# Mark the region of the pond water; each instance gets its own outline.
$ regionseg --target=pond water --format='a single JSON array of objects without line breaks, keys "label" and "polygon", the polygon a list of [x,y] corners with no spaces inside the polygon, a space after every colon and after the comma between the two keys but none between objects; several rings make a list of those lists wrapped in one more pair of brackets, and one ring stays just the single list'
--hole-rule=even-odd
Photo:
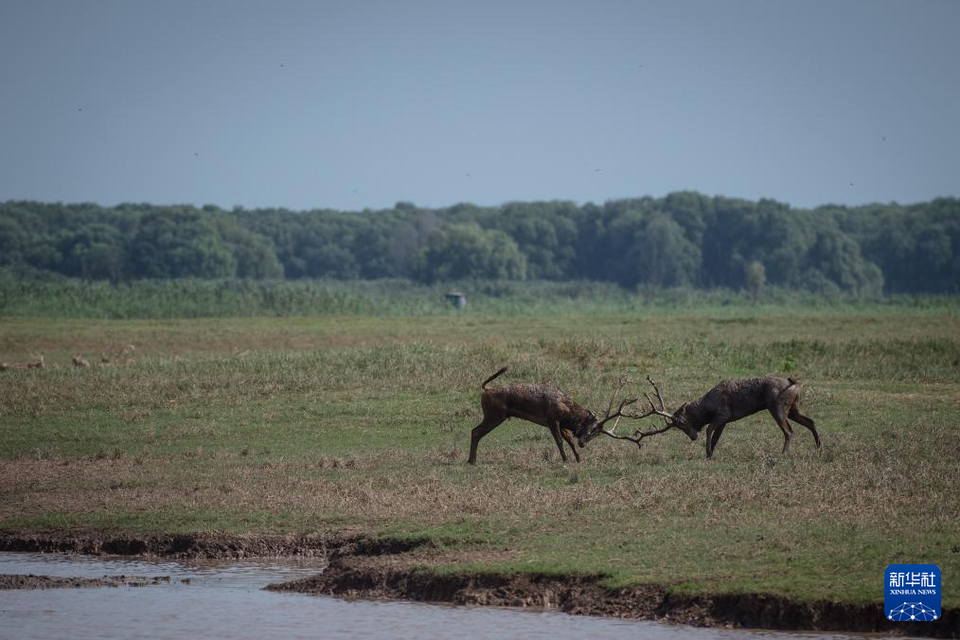
[{"label": "pond water", "polygon": [[444,606],[402,602],[346,601],[332,597],[263,591],[265,585],[312,575],[322,570],[322,562],[316,559],[252,560],[221,562],[179,562],[50,554],[0,553],[0,574],[37,575],[92,578],[117,575],[150,577],[169,576],[171,581],[155,585],[88,588],[67,588],[0,591],[0,638],[264,638],[527,638],[649,638],[653,640],[708,639],[847,637],[695,628],[640,621],[625,621],[548,612],[534,612],[500,608]]}]

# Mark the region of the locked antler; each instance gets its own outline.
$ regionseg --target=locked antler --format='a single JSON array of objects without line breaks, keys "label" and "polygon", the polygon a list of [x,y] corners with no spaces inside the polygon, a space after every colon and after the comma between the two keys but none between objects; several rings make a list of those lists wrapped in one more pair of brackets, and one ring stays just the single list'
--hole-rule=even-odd
[{"label": "locked antler", "polygon": [[[619,385],[613,395],[605,417],[599,424],[600,431],[605,434],[615,439],[627,440],[636,444],[638,448],[642,448],[642,439],[647,437],[665,432],[673,427],[672,414],[666,412],[663,397],[656,383],[647,375],[647,381],[653,386],[660,406],[658,411],[649,395],[645,393],[644,396],[649,403],[650,409],[642,414],[624,414],[623,409],[637,401],[639,397],[628,400],[624,400],[616,413],[611,414],[612,409],[615,399],[622,389],[628,382],[627,376],[620,376]],[[616,429],[622,416],[633,419],[642,419],[656,414],[664,419],[665,424],[663,428],[647,432],[643,432],[638,428],[632,436],[621,435],[616,433]],[[616,421],[610,429],[606,429],[603,425],[608,421],[616,417]]]},{"label": "locked antler", "polygon": [[624,400],[621,402],[617,411],[612,413],[613,407],[617,397],[624,387],[629,383],[629,379],[625,375],[621,375],[619,379],[619,383],[612,396],[607,410],[606,410],[604,419],[599,422],[599,426],[601,430],[609,435],[614,435],[602,427],[611,419],[617,418],[611,431],[616,429],[618,423],[623,414],[624,408],[637,402],[639,398],[635,397],[631,399]]},{"label": "locked antler", "polygon": [[646,392],[644,395],[650,407],[648,411],[641,415],[627,415],[626,417],[638,419],[643,419],[652,415],[663,417],[665,422],[671,422],[673,417],[671,413],[667,412],[665,408],[665,403],[661,393],[656,383],[647,375],[647,381],[652,385],[659,403],[661,409],[657,409],[649,395]]}]

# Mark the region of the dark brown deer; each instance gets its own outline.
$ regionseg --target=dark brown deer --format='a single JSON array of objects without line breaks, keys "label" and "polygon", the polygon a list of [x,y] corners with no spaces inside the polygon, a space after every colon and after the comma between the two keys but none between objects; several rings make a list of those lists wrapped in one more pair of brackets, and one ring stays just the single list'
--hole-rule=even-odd
[{"label": "dark brown deer", "polygon": [[624,408],[637,400],[624,400],[616,412],[612,412],[613,400],[603,419],[598,418],[594,413],[579,405],[563,392],[549,386],[518,383],[487,389],[486,385],[507,371],[508,367],[503,367],[482,383],[481,405],[483,412],[483,421],[472,430],[469,463],[475,465],[478,443],[482,438],[509,418],[518,418],[547,427],[550,431],[560,452],[561,460],[567,461],[563,441],[568,444],[577,462],[581,460],[572,439],[577,438],[581,447],[587,443],[587,434],[603,432],[605,423],[612,419],[621,417]]},{"label": "dark brown deer", "polygon": [[821,449],[822,445],[813,420],[799,412],[800,387],[793,378],[782,378],[768,375],[763,377],[722,381],[699,399],[682,405],[672,416],[672,424],[686,433],[694,441],[699,431],[706,426],[706,457],[710,459],[726,424],[767,409],[785,436],[782,455],[788,452],[793,433],[788,418],[808,428],[813,435],[817,450]]},{"label": "dark brown deer", "polygon": [[[692,440],[696,440],[700,431],[706,426],[706,457],[711,458],[726,424],[767,409],[784,434],[783,454],[788,452],[793,433],[788,418],[808,428],[813,434],[817,449],[821,449],[821,441],[813,420],[799,412],[800,389],[795,379],[769,376],[763,377],[722,381],[698,400],[686,403],[672,414],[665,412],[662,396],[653,381],[647,378],[653,384],[660,402],[660,410],[656,409],[649,398],[650,410],[642,415],[625,415],[632,418],[642,418],[652,415],[663,417],[666,425],[662,431],[671,428],[681,429]],[[591,439],[600,432],[591,432],[585,440]]]}]

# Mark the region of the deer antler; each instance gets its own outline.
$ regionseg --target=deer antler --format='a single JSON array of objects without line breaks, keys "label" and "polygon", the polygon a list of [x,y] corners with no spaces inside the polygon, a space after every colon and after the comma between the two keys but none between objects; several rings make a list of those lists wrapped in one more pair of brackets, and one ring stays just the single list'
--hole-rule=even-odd
[{"label": "deer antler", "polygon": [[[641,449],[643,438],[663,433],[672,428],[672,415],[665,410],[665,404],[661,393],[655,382],[647,375],[647,381],[653,386],[660,404],[659,411],[648,394],[643,394],[650,406],[650,410],[643,414],[623,414],[624,408],[636,402],[639,397],[622,401],[617,412],[611,414],[613,405],[617,396],[628,381],[625,375],[619,378],[619,385],[613,395],[604,419],[598,424],[601,432],[615,439],[627,440],[635,443]],[[642,419],[652,415],[660,415],[666,423],[663,428],[647,432],[643,432],[638,428],[632,436],[620,435],[615,432],[621,418],[626,417],[633,419]],[[617,418],[610,430],[605,428],[604,424],[613,418]]]},{"label": "deer antler", "polygon": [[638,448],[642,448],[642,440],[646,437],[663,433],[672,428],[672,425],[668,425],[663,428],[647,432],[644,432],[639,429],[636,430],[633,436],[629,436],[617,434],[612,430],[601,428],[601,432],[615,439],[627,440],[636,444],[637,444]]},{"label": "deer antler", "polygon": [[618,382],[618,385],[611,397],[608,407],[605,413],[604,419],[599,422],[599,426],[603,431],[603,425],[612,419],[616,418],[616,421],[612,429],[615,430],[620,418],[623,416],[623,409],[628,406],[636,402],[640,398],[636,397],[631,399],[622,401],[617,411],[612,412],[615,401],[617,397],[624,387],[630,382],[626,375],[621,375]]},{"label": "deer antler", "polygon": [[645,393],[644,395],[650,407],[648,411],[641,415],[628,414],[626,417],[637,419],[642,419],[653,415],[657,415],[663,418],[668,423],[673,419],[673,415],[666,411],[663,397],[656,383],[647,375],[647,381],[653,386],[661,409],[657,409],[649,395]]},{"label": "deer antler", "polygon": [[611,417],[611,412],[613,408],[614,403],[621,390],[629,383],[629,378],[625,375],[621,375],[618,381],[618,385],[611,397],[607,410],[605,414],[605,419]]}]

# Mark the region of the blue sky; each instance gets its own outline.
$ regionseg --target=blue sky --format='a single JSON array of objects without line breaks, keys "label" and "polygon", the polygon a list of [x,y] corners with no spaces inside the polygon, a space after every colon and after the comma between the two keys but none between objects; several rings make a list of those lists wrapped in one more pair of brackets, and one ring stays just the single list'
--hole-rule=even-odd
[{"label": "blue sky", "polygon": [[361,209],[388,207],[401,200],[435,208],[461,202],[494,205],[509,201],[565,199],[583,203],[685,190],[752,199],[771,197],[803,208],[826,203],[913,202],[959,193],[960,180],[960,2],[810,1],[425,1],[85,1],[4,0],[0,5],[0,198],[111,204],[125,202],[260,207]]}]

